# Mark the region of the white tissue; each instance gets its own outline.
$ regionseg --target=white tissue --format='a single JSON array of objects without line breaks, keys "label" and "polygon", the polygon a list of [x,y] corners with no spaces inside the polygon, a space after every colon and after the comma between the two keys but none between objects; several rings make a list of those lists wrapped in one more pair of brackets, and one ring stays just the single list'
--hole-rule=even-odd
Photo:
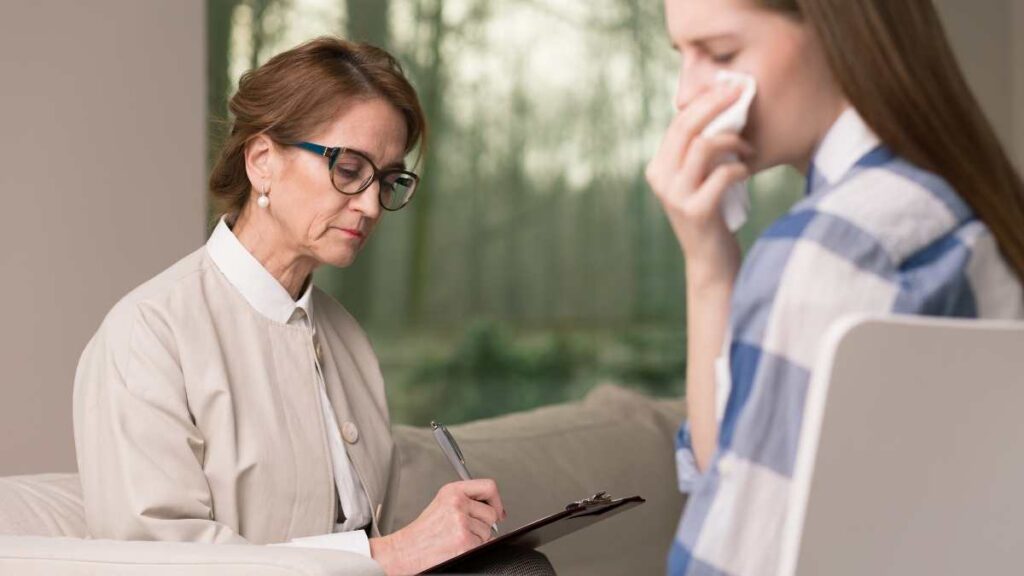
[{"label": "white tissue", "polygon": [[[757,82],[751,75],[723,70],[716,75],[715,82],[722,84],[737,84],[743,87],[742,92],[737,101],[708,124],[702,133],[703,137],[712,137],[727,133],[739,134],[746,127],[750,107],[757,93]],[[750,199],[746,181],[732,185],[723,196],[722,209],[723,217],[730,231],[735,233],[744,225],[748,218],[750,210]],[[720,163],[734,162],[738,158],[733,154],[729,154],[720,159]]]}]

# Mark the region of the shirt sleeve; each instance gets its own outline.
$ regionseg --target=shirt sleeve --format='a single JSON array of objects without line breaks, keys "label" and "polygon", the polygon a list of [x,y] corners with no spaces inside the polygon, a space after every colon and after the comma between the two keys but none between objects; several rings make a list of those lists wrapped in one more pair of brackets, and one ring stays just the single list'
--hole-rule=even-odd
[{"label": "shirt sleeve", "polygon": [[675,452],[678,486],[681,493],[687,494],[693,491],[700,474],[692,447],[692,440],[689,429],[689,422],[684,422],[677,433],[675,441]]},{"label": "shirt sleeve", "polygon": [[173,337],[157,313],[140,309],[128,312],[113,326],[103,327],[84,352],[76,374],[74,405],[75,437],[86,522],[92,537],[108,539],[174,541],[237,544],[250,543],[229,526],[214,520],[212,497],[202,465],[206,439],[190,417],[179,359]]},{"label": "shirt sleeve", "polygon": [[371,559],[371,553],[367,534],[362,530],[356,530],[294,539],[286,543],[274,544],[278,546],[323,549],[356,553]]},{"label": "shirt sleeve", "polygon": [[[680,492],[686,494],[691,493],[702,474],[699,469],[692,446],[692,439],[688,420],[680,428],[676,436],[675,451],[677,471],[677,479]],[[729,344],[731,340],[731,334],[728,334],[725,339],[722,355],[715,360],[716,412],[716,420],[720,425],[724,412],[725,406],[731,387],[731,378],[729,368]]]}]

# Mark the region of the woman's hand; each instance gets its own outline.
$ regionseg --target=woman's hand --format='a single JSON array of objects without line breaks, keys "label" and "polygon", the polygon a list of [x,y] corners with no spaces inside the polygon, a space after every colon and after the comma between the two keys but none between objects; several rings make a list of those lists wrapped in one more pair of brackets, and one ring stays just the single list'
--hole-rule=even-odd
[{"label": "woman's hand", "polygon": [[740,246],[728,228],[721,213],[722,198],[730,186],[747,178],[750,173],[740,161],[722,162],[722,158],[730,153],[741,159],[753,151],[738,135],[728,134],[707,138],[701,136],[706,126],[740,96],[741,87],[714,87],[697,95],[673,120],[656,155],[647,167],[647,179],[664,208],[685,256],[687,313],[687,355],[686,396],[693,451],[699,470],[706,471],[717,445],[716,390],[715,363],[726,335],[731,297],[740,261]]},{"label": "woman's hand", "polygon": [[441,488],[436,496],[419,517],[404,528],[390,535],[370,540],[371,555],[384,569],[389,576],[414,574],[456,556],[493,538],[491,525],[507,518],[496,483],[488,479],[478,479],[447,484]]},{"label": "woman's hand", "polygon": [[712,280],[734,276],[739,264],[739,246],[733,234],[729,231],[721,214],[722,198],[729,187],[749,177],[748,169],[739,161],[721,163],[722,158],[730,153],[741,159],[753,153],[751,147],[736,134],[724,134],[709,138],[700,135],[713,119],[738,99],[742,90],[737,86],[715,86],[700,93],[673,120],[656,154],[647,167],[647,180],[661,202],[686,258],[688,274],[695,272],[712,276]]}]

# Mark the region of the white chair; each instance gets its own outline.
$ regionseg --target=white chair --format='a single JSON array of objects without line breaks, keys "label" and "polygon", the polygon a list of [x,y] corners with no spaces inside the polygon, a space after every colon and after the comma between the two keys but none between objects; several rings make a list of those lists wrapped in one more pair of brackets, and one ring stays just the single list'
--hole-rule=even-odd
[{"label": "white chair", "polygon": [[889,317],[849,319],[835,325],[824,343],[807,396],[804,419],[782,547],[780,575],[790,576],[1011,574],[1024,570],[1024,323]]}]

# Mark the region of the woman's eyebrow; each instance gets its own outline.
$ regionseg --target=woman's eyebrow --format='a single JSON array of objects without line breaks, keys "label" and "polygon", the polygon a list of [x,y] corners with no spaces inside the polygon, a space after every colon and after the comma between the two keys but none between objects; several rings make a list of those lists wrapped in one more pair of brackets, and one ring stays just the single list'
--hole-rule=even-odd
[{"label": "woman's eyebrow", "polygon": [[[685,44],[693,45],[705,49],[711,44],[716,42],[734,39],[736,35],[728,32],[722,32],[724,33],[719,33],[702,36],[687,40]],[[679,44],[674,41],[672,43],[672,48],[677,52],[681,51]]]},{"label": "woman's eyebrow", "polygon": [[[406,168],[405,158],[380,166],[380,170],[396,169],[405,170]],[[361,149],[353,147],[345,147],[345,149],[362,155],[370,159],[375,162],[373,154]]]}]

